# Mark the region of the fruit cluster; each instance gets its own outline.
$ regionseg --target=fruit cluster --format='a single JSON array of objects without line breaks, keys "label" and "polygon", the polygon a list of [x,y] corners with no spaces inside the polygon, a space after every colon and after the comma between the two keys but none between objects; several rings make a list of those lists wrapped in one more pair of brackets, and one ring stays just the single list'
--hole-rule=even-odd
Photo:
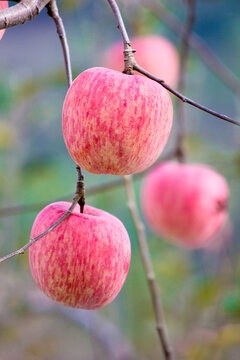
[{"label": "fruit cluster", "polygon": [[[150,167],[159,157],[168,139],[172,125],[173,110],[171,99],[167,91],[153,81],[138,75],[126,75],[116,70],[122,70],[119,64],[120,58],[122,64],[122,48],[117,44],[107,52],[106,58],[107,66],[114,69],[100,67],[88,69],[79,75],[68,90],[64,103],[62,117],[63,135],[68,151],[76,163],[86,171],[96,174],[105,174],[124,175],[138,173]],[[52,231],[39,241],[32,245],[29,252],[29,258],[32,274],[37,284],[45,294],[64,305],[89,309],[94,309],[104,306],[114,299],[120,290],[126,278],[130,262],[130,240],[122,223],[115,217],[101,210],[86,206],[81,214],[77,206],[72,214]],[[225,220],[228,195],[228,188],[224,178],[204,165],[165,163],[150,171],[142,185],[141,205],[146,221],[154,231],[179,245],[189,248],[199,248],[221,228]],[[176,85],[179,71],[179,63],[176,51],[173,46],[165,39],[152,36],[133,40],[133,44],[137,51],[137,59],[146,69],[163,78],[172,85]],[[35,237],[57,221],[69,209],[70,203],[60,202],[48,206],[40,212],[33,225],[31,237]],[[160,56],[151,57],[152,49],[158,47]]]}]

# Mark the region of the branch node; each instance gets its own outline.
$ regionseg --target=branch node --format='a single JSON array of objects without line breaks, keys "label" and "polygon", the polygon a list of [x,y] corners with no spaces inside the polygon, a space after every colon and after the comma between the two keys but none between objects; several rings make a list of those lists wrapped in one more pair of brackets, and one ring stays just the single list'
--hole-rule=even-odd
[{"label": "branch node", "polygon": [[73,200],[76,200],[80,207],[80,212],[83,213],[85,204],[85,190],[84,177],[82,174],[80,166],[77,165],[76,168],[78,175],[78,179],[77,179],[75,195]]}]

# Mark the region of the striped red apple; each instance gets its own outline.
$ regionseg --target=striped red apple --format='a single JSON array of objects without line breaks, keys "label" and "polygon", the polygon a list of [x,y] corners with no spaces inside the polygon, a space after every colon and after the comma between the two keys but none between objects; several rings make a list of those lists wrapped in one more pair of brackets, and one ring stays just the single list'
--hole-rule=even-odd
[{"label": "striped red apple", "polygon": [[142,185],[141,198],[141,205],[144,217],[152,230],[157,234],[164,236],[165,239],[187,248],[197,248],[202,246],[216,234],[221,228],[226,220],[229,190],[225,179],[219,174],[206,165],[196,164],[183,164],[167,162],[159,165],[150,171],[144,180]]},{"label": "striped red apple", "polygon": [[68,150],[74,161],[86,171],[97,174],[103,174],[126,175],[141,172],[153,164],[161,153],[167,141],[171,129],[173,113],[172,103],[168,92],[157,83],[142,76],[128,75],[112,70],[100,67],[87,69],[77,77],[67,92],[63,108],[63,135]]},{"label": "striped red apple", "polygon": [[[36,242],[29,248],[29,261],[32,275],[36,283],[43,292],[52,299],[64,305],[77,308],[90,309],[100,308],[111,302],[117,295],[122,287],[128,272],[131,254],[130,242],[127,231],[120,220],[106,212],[86,205],[82,214],[77,206],[72,214],[61,223],[52,231]],[[31,237],[34,238],[56,222],[67,210],[71,204],[66,202],[58,202],[49,205],[40,212],[36,218],[32,228]]]}]

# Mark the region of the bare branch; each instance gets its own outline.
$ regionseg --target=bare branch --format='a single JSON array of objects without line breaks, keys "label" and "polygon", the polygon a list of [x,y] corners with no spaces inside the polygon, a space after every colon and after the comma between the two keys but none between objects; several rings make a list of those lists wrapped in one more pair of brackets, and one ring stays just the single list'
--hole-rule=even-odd
[{"label": "bare branch", "polygon": [[223,114],[221,114],[202,105],[184,96],[184,95],[177,91],[173,89],[162,80],[156,77],[148,72],[142,68],[137,64],[133,65],[133,69],[141,73],[151,79],[157,82],[174,95],[182,101],[199,109],[216,117],[233,124],[239,126],[240,126],[240,122],[234,120],[227,116]]},{"label": "bare branch", "polygon": [[[179,83],[178,88],[180,93],[185,93],[186,89],[186,80],[187,66],[189,55],[189,42],[195,20],[195,0],[187,0],[187,16],[185,28],[182,35],[180,53],[180,68]],[[178,160],[183,163],[185,160],[184,146],[183,145],[185,121],[185,110],[183,102],[178,102],[177,107],[178,131],[177,141],[178,147]]]},{"label": "bare branch", "polygon": [[[48,205],[49,201],[44,202],[40,202],[29,204],[24,204],[16,205],[0,208],[0,218],[8,216],[21,214],[39,210]],[[123,177],[118,177],[117,179],[96,185],[90,186],[86,189],[86,196],[90,196],[108,191],[118,188],[124,184]],[[158,162],[166,161],[175,158],[177,153],[177,149],[173,149],[173,150],[161,156]],[[63,200],[69,201],[73,194],[69,194],[53,200],[52,202]],[[133,175],[134,179],[140,178],[146,174],[146,171]],[[153,166],[157,165],[155,163]]]},{"label": "bare branch", "polygon": [[129,37],[126,30],[119,8],[115,0],[107,0],[112,10],[116,20],[117,24],[117,26],[121,34],[122,39],[124,47],[124,53],[123,51],[124,57],[124,68],[123,72],[127,74],[132,75],[133,73],[133,65],[135,64],[135,60],[133,54],[136,51],[132,49]]},{"label": "bare branch", "polygon": [[[157,82],[174,95],[182,101],[214,116],[238,126],[240,126],[240,122],[237,121],[223,114],[221,114],[202,105],[186,97],[181,93],[173,89],[167,84],[163,80],[156,77],[147,71],[137,64],[135,60],[133,54],[134,51],[131,48],[127,50],[131,52],[131,57],[129,57],[127,63],[125,59],[126,55],[126,51],[124,51],[124,55],[125,67],[124,72],[131,74],[133,73],[132,70],[135,70],[141,73],[147,77]],[[114,4],[114,9],[118,9],[118,12],[114,11],[114,13],[118,26],[120,30],[121,34],[126,31],[125,26],[124,29],[120,28],[124,25],[121,14],[115,1],[116,0],[107,0],[113,10],[112,4]],[[125,47],[125,40],[124,42],[124,49]]]},{"label": "bare branch", "polygon": [[21,248],[1,258],[0,259],[0,263],[8,259],[20,254],[24,254],[24,253],[30,246],[43,237],[52,231],[62,222],[70,215],[77,204],[78,202],[78,200],[74,200],[72,203],[71,207],[68,210],[60,219],[42,233],[36,237],[29,240],[29,242]]},{"label": "bare branch", "polygon": [[144,225],[141,220],[137,208],[132,178],[130,175],[124,177],[125,188],[127,196],[127,204],[135,226],[140,250],[141,257],[145,272],[148,283],[149,288],[154,310],[156,319],[156,326],[161,344],[163,349],[166,360],[172,360],[173,358],[172,350],[170,346],[167,334],[163,313],[161,300],[151,259],[147,243],[147,240]]},{"label": "bare branch", "polygon": [[[56,0],[51,0],[47,6],[48,14],[53,20],[56,26],[57,33],[61,44],[64,58],[65,68],[67,79],[68,88],[70,87],[73,81],[72,77],[72,73],[70,55],[66,34],[63,22],[59,14]],[[77,165],[76,170],[77,168],[78,176],[77,188],[76,190],[75,197],[79,197],[78,202],[80,206],[80,212],[83,213],[85,202],[85,193],[84,176],[82,175],[82,171],[79,165]]]},{"label": "bare branch", "polygon": [[[204,40],[200,36],[195,33],[192,33],[189,40],[189,44],[192,48],[212,71],[212,72],[216,74],[221,81],[231,89],[239,94],[240,94],[240,80],[236,77],[232,71],[227,68],[210,48]],[[184,33],[184,26],[174,14],[169,11],[157,0],[139,0],[138,3],[142,5],[159,17],[166,25],[178,35]]]},{"label": "bare branch", "polygon": [[59,39],[61,43],[64,59],[65,67],[67,78],[68,87],[70,87],[72,83],[72,73],[70,55],[69,48],[68,44],[65,30],[62,19],[60,17],[57,5],[56,0],[51,0],[48,4],[47,6],[48,14],[53,20],[56,26],[57,33],[59,37]]},{"label": "bare branch", "polygon": [[15,26],[20,24],[24,24],[26,22],[31,20],[38,15],[42,10],[49,2],[51,0],[22,0],[17,4],[12,7],[0,11],[0,29],[3,29]]},{"label": "bare branch", "polygon": [[[76,206],[81,200],[83,195],[82,194],[82,187],[83,177],[80,170],[79,166],[77,166],[78,178],[76,186],[76,191],[71,205],[69,209],[65,212],[63,216],[62,216],[51,226],[43,232],[36,237],[29,240],[29,242],[19,249],[1,258],[0,259],[0,263],[8,259],[20,254],[24,254],[25,250],[26,250],[37,241],[52,231],[69,216],[73,213],[72,212]],[[80,210],[82,211],[81,207],[81,203],[80,204]]]},{"label": "bare branch", "polygon": [[121,34],[122,38],[124,44],[129,44],[130,46],[130,40],[126,30],[125,25],[122,18],[119,8],[115,0],[108,0],[108,2],[114,14],[116,21],[118,25],[118,28]]}]

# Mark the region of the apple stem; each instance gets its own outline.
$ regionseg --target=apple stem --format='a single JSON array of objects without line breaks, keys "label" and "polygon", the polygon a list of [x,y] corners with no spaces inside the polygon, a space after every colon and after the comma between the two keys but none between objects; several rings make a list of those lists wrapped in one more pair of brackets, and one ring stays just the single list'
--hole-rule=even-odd
[{"label": "apple stem", "polygon": [[121,34],[122,39],[123,41],[124,49],[123,53],[124,57],[124,68],[123,73],[130,75],[133,75],[133,68],[135,63],[136,63],[135,59],[133,55],[136,51],[137,50],[132,49],[130,41],[121,13],[117,4],[115,0],[108,0],[108,2],[114,14],[117,24],[117,26]]},{"label": "apple stem", "polygon": [[84,209],[85,201],[85,192],[84,177],[82,174],[82,172],[80,166],[77,165],[76,168],[78,175],[78,179],[77,179],[75,195],[73,199],[73,200],[77,200],[78,203],[80,207],[80,213],[83,213]]}]

